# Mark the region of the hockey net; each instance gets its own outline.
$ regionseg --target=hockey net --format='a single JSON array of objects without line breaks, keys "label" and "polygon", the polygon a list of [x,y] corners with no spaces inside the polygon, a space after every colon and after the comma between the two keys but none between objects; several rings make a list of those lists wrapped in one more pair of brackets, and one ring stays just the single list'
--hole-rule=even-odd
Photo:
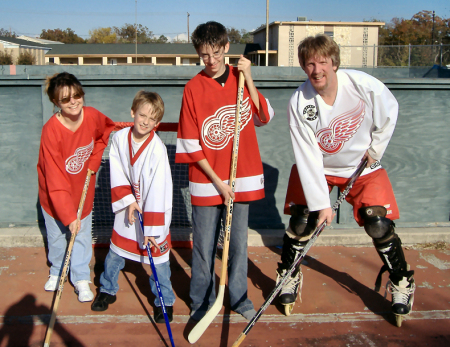
[{"label": "hockey net", "polygon": [[[171,169],[173,184],[173,203],[171,229],[172,241],[177,242],[189,241],[190,230],[192,226],[191,221],[191,215],[192,209],[190,200],[188,174],[188,164],[175,164],[176,142],[178,123],[160,123],[157,129],[157,134],[166,146],[168,154]],[[109,159],[110,141],[108,145],[104,152],[101,166],[97,174],[96,187],[93,212],[92,232],[94,244],[99,245],[109,244],[114,222],[114,215],[112,211],[111,204],[110,172]],[[133,122],[116,122],[116,126],[114,130],[111,134],[110,140],[115,132],[126,127],[132,126]]]}]

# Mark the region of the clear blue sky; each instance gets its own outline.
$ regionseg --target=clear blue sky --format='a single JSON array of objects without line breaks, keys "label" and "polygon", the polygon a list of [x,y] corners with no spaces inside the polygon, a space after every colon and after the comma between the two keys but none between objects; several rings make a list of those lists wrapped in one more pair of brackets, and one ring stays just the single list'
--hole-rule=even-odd
[{"label": "clear blue sky", "polygon": [[[0,6],[0,28],[10,29],[20,35],[37,36],[41,33],[42,29],[71,28],[81,37],[88,38],[90,30],[100,27],[121,26],[126,23],[135,23],[135,0],[73,0],[69,1],[55,0],[20,0],[10,1],[2,0]],[[198,24],[211,20],[219,21],[226,26],[251,31],[266,22],[266,0],[224,0],[220,1],[192,0],[137,0],[137,22],[146,26],[156,35],[164,35],[170,38],[178,37],[183,39],[187,39],[187,12],[190,13],[189,25],[191,34]],[[395,17],[409,19],[416,13],[422,10],[433,10],[442,18],[450,18],[450,0],[444,0],[326,0],[312,1],[290,0],[270,0],[269,13],[269,21],[295,21],[298,16],[306,16],[308,20],[323,21],[361,21],[372,18],[388,22]]]}]

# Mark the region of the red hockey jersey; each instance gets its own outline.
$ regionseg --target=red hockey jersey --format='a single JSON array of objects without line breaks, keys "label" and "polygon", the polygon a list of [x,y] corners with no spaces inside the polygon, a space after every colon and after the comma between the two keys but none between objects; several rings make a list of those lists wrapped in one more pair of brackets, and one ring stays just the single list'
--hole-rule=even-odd
[{"label": "red hockey jersey", "polygon": [[[213,170],[224,182],[228,183],[230,171],[234,132],[239,70],[230,66],[230,71],[227,81],[223,87],[203,71],[198,74],[187,83],[184,90],[177,137],[176,163],[189,163],[189,185],[192,204],[200,206],[210,206],[222,204],[224,200],[209,178],[196,162],[206,158]],[[260,107],[268,118],[264,123],[261,119],[259,113],[252,101],[247,88],[244,88],[243,107],[243,113],[241,117],[241,127],[235,191],[235,202],[252,201],[264,198],[264,182],[263,169],[256,136],[255,127],[265,125],[272,119],[274,112],[268,101],[258,91]]]},{"label": "red hockey jersey", "polygon": [[[42,131],[38,162],[37,166],[39,187],[39,198],[42,208],[51,216],[67,226],[77,218],[77,212],[88,169],[97,172],[100,166],[103,152],[108,142],[110,134],[114,127],[114,123],[102,113],[91,107],[83,107],[83,121],[79,128],[74,132],[68,129],[53,115],[44,126]],[[81,217],[83,220],[92,210],[95,191],[95,184],[90,184]],[[95,176],[91,176],[91,183],[95,181]]]}]

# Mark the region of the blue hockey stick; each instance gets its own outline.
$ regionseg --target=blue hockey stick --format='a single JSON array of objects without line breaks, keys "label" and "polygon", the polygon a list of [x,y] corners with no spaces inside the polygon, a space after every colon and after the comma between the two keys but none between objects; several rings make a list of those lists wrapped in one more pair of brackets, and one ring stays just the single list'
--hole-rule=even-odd
[{"label": "blue hockey stick", "polygon": [[[148,254],[152,272],[154,277],[158,293],[160,303],[163,313],[167,329],[171,343],[172,347],[175,347],[168,317],[166,310],[164,301],[157,274],[155,266],[151,252],[150,242],[146,243],[146,247]],[[144,226],[142,216],[138,211],[137,211],[142,231],[144,235]]]}]

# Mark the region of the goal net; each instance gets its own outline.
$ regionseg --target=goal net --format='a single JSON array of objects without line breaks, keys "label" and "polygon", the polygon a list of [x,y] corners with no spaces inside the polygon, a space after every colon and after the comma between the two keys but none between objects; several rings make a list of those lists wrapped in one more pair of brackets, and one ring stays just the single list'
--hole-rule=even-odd
[{"label": "goal net", "polygon": [[[192,209],[190,200],[188,174],[188,164],[175,164],[176,142],[178,123],[160,123],[157,129],[157,134],[166,146],[168,154],[171,169],[173,184],[173,204],[171,228],[171,236],[173,242],[181,242],[190,241],[191,221],[191,215]],[[109,244],[114,222],[114,216],[111,205],[110,171],[109,160],[109,153],[110,145],[104,150],[101,166],[97,175],[93,214],[92,231],[94,244],[98,245],[105,244]],[[116,126],[111,135],[110,140],[115,132],[126,127],[132,126],[133,122],[116,122]]]}]

